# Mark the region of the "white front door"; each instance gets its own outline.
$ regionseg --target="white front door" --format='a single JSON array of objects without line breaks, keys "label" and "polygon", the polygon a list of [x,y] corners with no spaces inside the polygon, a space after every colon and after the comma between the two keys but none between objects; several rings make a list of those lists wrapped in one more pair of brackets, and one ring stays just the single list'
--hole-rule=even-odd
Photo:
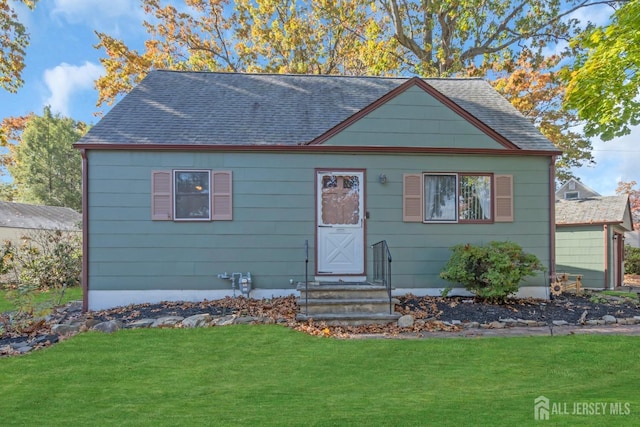
[{"label": "white front door", "polygon": [[364,275],[364,171],[318,171],[316,179],[317,191],[317,271],[318,275]]}]

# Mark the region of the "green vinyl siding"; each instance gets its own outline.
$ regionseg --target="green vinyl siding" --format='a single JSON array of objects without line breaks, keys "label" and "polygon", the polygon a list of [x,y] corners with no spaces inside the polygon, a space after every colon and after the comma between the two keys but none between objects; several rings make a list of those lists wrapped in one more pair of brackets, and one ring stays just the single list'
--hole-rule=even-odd
[{"label": "green vinyl siding", "polygon": [[[450,254],[450,247],[459,243],[481,244],[494,240],[512,240],[538,256],[549,267],[549,158],[541,156],[405,155],[363,154],[251,153],[124,151],[88,150],[89,257],[89,290],[230,289],[230,281],[217,278],[220,273],[250,272],[255,288],[270,289],[294,288],[289,282],[303,280],[305,263],[304,243],[308,239],[310,247],[309,274],[314,275],[315,221],[315,169],[365,169],[365,201],[370,217],[366,222],[366,271],[370,276],[372,269],[371,244],[386,238],[393,255],[393,285],[398,288],[414,287],[437,288],[447,285],[438,276]],[[481,172],[513,175],[515,222],[488,224],[427,224],[402,222],[402,174],[423,172]],[[233,172],[233,221],[192,222],[151,221],[151,170],[196,169],[228,170]],[[529,280],[525,285],[546,285],[544,274]],[[378,177],[383,172],[387,177],[387,183],[379,184]]]},{"label": "green vinyl siding", "polygon": [[504,147],[419,87],[412,87],[353,123],[324,143],[324,145],[375,146],[387,146],[391,140],[398,146],[430,147],[449,148],[481,148],[504,149]]},{"label": "green vinyl siding", "polygon": [[590,288],[603,288],[605,283],[605,245],[603,225],[586,226],[557,226],[556,231],[556,272],[560,273],[579,274],[583,275],[583,286]]}]

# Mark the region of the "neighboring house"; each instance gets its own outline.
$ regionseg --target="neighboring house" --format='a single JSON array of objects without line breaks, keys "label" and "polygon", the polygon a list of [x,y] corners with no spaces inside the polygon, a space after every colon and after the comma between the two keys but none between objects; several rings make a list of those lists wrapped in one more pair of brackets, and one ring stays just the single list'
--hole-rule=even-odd
[{"label": "neighboring house", "polygon": [[555,196],[557,200],[570,200],[587,199],[593,197],[600,197],[601,195],[594,190],[587,186],[581,182],[574,178],[571,178],[565,183],[556,191]]},{"label": "neighboring house", "polygon": [[19,241],[22,236],[36,230],[56,230],[80,232],[82,218],[81,214],[70,208],[27,204],[11,202],[0,201],[0,241],[10,240],[15,242]]},{"label": "neighboring house", "polygon": [[[588,199],[594,197],[601,197],[601,195],[581,182],[573,178],[572,178],[556,191],[556,199],[567,200]],[[624,244],[636,247],[640,247],[640,231],[628,231],[624,233]],[[634,225],[638,223],[638,219],[631,211],[631,219]]]},{"label": "neighboring house", "polygon": [[[583,286],[588,288],[611,289],[622,285],[624,278],[624,234],[633,229],[633,224],[628,195],[608,196],[604,197],[575,180],[576,185],[571,189],[565,184],[556,194],[556,272],[582,275]],[[580,193],[580,198],[566,197],[567,191],[576,191]]]},{"label": "neighboring house", "polygon": [[494,240],[511,240],[539,258],[549,271],[524,282],[520,295],[548,296],[548,276],[554,265],[554,158],[560,153],[536,128],[486,82],[479,79],[432,79],[153,71],[125,97],[76,145],[83,154],[85,308],[96,309],[140,302],[213,299],[233,294],[229,278],[251,277],[251,296],[258,298],[295,293],[295,284],[305,278],[305,241],[309,244],[310,280],[355,282],[372,278],[371,245],[386,239],[393,257],[393,284],[396,293],[438,294],[448,283],[438,278],[456,243],[482,244]]}]

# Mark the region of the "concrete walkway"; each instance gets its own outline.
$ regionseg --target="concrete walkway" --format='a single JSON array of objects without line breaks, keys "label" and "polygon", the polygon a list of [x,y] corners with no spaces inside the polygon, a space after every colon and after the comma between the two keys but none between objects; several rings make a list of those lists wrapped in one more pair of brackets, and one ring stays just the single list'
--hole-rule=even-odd
[{"label": "concrete walkway", "polygon": [[350,335],[351,339],[373,338],[390,339],[416,339],[439,338],[462,338],[507,337],[530,336],[555,336],[578,335],[617,335],[640,336],[640,324],[632,325],[617,325],[588,326],[577,326],[573,325],[563,326],[555,326],[551,329],[548,327],[514,327],[499,329],[481,329],[483,328],[466,329],[456,332],[432,332],[410,333],[402,333],[398,335],[378,334],[354,334]]}]

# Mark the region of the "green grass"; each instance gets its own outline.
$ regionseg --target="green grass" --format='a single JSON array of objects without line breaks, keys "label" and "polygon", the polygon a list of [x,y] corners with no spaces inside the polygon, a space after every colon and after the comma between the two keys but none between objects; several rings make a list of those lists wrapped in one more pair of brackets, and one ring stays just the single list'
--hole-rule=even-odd
[{"label": "green grass", "polygon": [[[63,304],[70,301],[82,299],[82,287],[73,287],[66,290],[63,298],[62,303]],[[16,309],[11,301],[7,300],[5,291],[0,291],[0,313],[9,311],[13,311]],[[41,292],[36,298],[36,302],[42,302],[51,297],[50,292]]]},{"label": "green grass", "polygon": [[[584,336],[496,338],[453,338],[414,340],[342,340],[314,337],[275,325],[238,325],[203,329],[124,330],[111,335],[90,331],[47,349],[24,356],[0,359],[0,412],[3,425],[193,426],[198,425],[264,426],[416,426],[637,425],[640,421],[640,371],[635,360],[639,337],[617,336]],[[533,400],[541,395],[572,408],[574,403],[613,402],[629,403],[630,415],[551,415],[550,422],[534,422]]]},{"label": "green grass", "polygon": [[600,293],[605,295],[617,297],[622,297],[634,299],[638,299],[638,294],[634,292],[619,291],[605,290],[604,290],[600,292]]}]

